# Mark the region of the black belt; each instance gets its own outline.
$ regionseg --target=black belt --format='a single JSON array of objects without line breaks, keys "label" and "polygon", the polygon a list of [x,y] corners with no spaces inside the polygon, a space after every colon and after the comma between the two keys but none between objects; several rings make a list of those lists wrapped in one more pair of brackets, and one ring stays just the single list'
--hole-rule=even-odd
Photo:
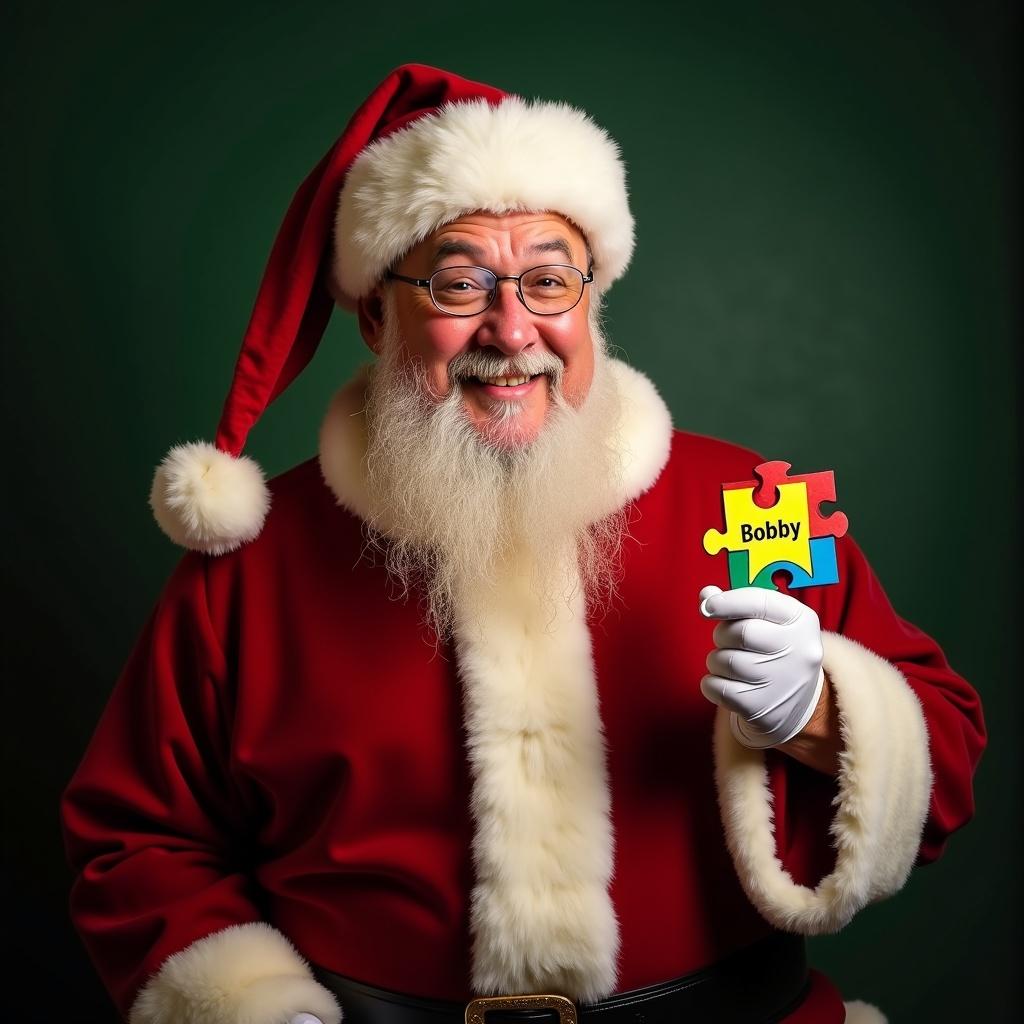
[{"label": "black belt", "polygon": [[381,989],[316,968],[316,977],[339,998],[346,1024],[556,1024],[690,1024],[774,1024],[801,1005],[810,985],[803,938],[776,932],[769,937],[705,969],[674,980],[617,994],[596,1003],[575,1004],[559,996],[516,996],[476,999],[468,1004],[419,998]]}]

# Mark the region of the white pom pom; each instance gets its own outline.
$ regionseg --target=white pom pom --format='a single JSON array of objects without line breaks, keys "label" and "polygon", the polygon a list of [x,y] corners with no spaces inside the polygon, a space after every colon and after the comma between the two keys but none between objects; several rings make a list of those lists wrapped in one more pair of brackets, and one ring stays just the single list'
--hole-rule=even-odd
[{"label": "white pom pom", "polygon": [[217,555],[226,553],[255,538],[262,528],[270,503],[270,496],[260,466],[247,456],[234,457],[204,441],[174,446],[156,470],[150,495],[150,504],[158,525],[176,543],[189,549]]}]

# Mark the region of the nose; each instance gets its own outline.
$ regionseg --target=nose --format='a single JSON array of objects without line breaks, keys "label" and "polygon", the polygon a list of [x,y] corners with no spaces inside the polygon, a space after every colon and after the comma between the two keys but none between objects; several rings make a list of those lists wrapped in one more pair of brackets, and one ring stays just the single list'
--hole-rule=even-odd
[{"label": "nose", "polygon": [[480,317],[477,339],[482,346],[493,346],[508,356],[515,355],[533,345],[537,340],[535,317],[525,306],[519,297],[516,282],[512,280],[499,280],[495,286],[497,290],[492,304]]}]

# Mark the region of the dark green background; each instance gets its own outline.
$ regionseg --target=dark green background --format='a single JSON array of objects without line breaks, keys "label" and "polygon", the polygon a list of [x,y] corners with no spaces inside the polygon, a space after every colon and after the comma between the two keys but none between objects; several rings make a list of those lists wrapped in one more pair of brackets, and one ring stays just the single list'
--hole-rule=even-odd
[{"label": "dark green background", "polygon": [[[1019,946],[1019,659],[1015,659],[1018,516],[1015,367],[1014,116],[1010,8],[992,4],[728,4],[680,9],[649,3],[417,3],[8,4],[3,19],[4,152],[5,513],[8,614],[7,826],[23,965],[5,988],[4,1019],[24,1000],[30,1020],[107,1021],[112,1015],[64,915],[67,884],[54,808],[134,638],[177,555],[152,524],[145,503],[152,468],[171,442],[211,435],[268,248],[290,195],[374,84],[394,65],[416,59],[527,94],[582,104],[620,141],[628,161],[639,248],[629,275],[609,294],[610,337],[661,386],[679,425],[746,443],[805,470],[836,468],[842,505],[899,610],[935,636],[985,700],[992,742],[977,779],[978,816],[937,865],[918,871],[898,898],[863,913],[841,936],[813,941],[812,956],[851,995],[878,1002],[897,1021],[1011,1020]],[[273,473],[309,456],[328,396],[364,356],[352,319],[337,314],[316,361],[252,434],[249,450]]]}]

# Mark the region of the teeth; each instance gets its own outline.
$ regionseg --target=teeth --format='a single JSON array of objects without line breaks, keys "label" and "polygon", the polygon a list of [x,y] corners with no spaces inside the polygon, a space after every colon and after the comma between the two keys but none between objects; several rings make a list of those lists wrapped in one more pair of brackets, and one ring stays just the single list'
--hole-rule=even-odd
[{"label": "teeth", "polygon": [[516,377],[480,377],[481,382],[486,384],[507,387],[518,386],[529,382],[530,376],[520,376]]}]

